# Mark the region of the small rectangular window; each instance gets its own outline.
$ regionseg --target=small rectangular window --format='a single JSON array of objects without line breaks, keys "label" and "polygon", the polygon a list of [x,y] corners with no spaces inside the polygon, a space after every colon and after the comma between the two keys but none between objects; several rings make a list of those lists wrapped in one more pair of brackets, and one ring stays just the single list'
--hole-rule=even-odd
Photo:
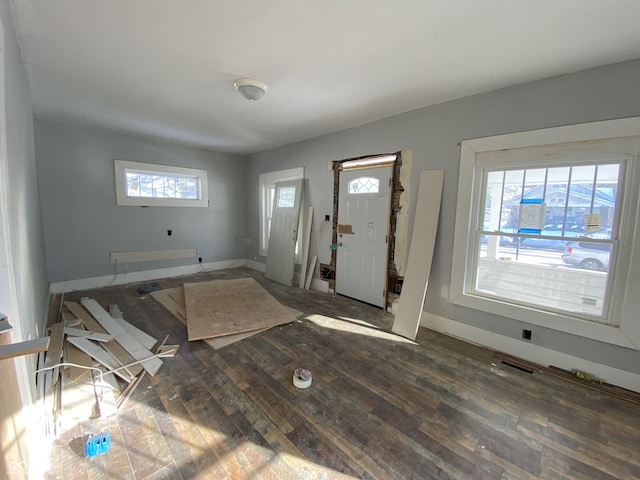
[{"label": "small rectangular window", "polygon": [[135,162],[120,160],[115,160],[116,192],[117,204],[124,206],[167,206],[208,207],[207,171],[187,168]]}]

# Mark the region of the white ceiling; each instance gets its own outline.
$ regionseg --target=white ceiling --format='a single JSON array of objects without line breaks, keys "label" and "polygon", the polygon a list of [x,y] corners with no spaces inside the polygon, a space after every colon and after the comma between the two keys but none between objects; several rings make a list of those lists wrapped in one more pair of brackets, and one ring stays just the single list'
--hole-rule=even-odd
[{"label": "white ceiling", "polygon": [[[497,88],[640,57],[640,0],[123,0],[12,0],[16,24],[37,118],[91,126],[172,140],[222,151],[245,154],[351,127],[417,108]],[[234,90],[233,80],[243,77],[257,78],[270,86],[266,95],[258,102],[248,102]]]}]

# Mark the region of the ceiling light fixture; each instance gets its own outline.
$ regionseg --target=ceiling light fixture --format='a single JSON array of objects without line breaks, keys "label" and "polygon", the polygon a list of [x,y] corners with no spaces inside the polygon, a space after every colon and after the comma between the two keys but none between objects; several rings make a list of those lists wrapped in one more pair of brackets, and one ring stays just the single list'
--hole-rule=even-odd
[{"label": "ceiling light fixture", "polygon": [[257,80],[246,78],[242,78],[244,79],[239,79],[234,82],[234,86],[237,91],[245,98],[250,101],[256,101],[260,99],[266,92],[267,88],[268,88],[266,84]]}]

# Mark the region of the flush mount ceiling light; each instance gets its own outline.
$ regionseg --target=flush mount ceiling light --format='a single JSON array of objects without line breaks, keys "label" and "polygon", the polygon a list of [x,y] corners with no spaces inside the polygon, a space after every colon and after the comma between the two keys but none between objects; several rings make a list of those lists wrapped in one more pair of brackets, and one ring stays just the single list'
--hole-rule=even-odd
[{"label": "flush mount ceiling light", "polygon": [[266,84],[257,80],[246,78],[242,78],[244,79],[239,79],[234,82],[234,86],[239,93],[245,98],[250,101],[256,101],[260,99],[266,92],[267,88],[268,88]]}]

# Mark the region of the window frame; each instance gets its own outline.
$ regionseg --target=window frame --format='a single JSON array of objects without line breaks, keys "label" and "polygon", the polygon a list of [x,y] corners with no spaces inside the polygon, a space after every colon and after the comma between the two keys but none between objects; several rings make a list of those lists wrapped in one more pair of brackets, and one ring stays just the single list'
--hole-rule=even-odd
[{"label": "window frame", "polygon": [[[260,226],[259,239],[259,254],[266,257],[268,253],[268,218],[269,206],[268,201],[268,188],[275,188],[275,183],[285,181],[304,179],[304,166],[290,169],[263,173],[259,174],[259,222]],[[301,248],[296,248],[296,263],[301,263]],[[301,207],[299,226],[301,226],[303,221],[303,210]],[[298,235],[298,245],[300,241],[300,235]],[[303,231],[300,227],[298,231]]]},{"label": "window frame", "polygon": [[[561,127],[467,140],[460,143],[460,165],[449,301],[454,304],[609,343],[636,349],[640,347],[640,323],[632,313],[640,308],[640,301],[629,292],[629,287],[640,280],[640,269],[632,267],[640,258],[639,248],[634,248],[633,234],[637,222],[640,175],[640,117]],[[617,214],[621,226],[618,241],[617,263],[611,270],[608,320],[612,324],[596,323],[569,313],[550,312],[536,307],[513,304],[507,301],[483,297],[470,292],[468,287],[476,265],[474,256],[477,222],[482,222],[484,217],[479,210],[484,201],[481,169],[490,164],[492,168],[520,166],[526,168],[557,166],[556,160],[562,159],[565,165],[567,150],[580,151],[580,162],[616,157],[629,157],[625,178],[620,183],[622,204]]]},{"label": "window frame", "polygon": [[[187,207],[209,207],[208,192],[207,170],[172,166],[138,162],[116,159],[114,161],[116,192],[116,204],[119,206],[144,206]],[[127,195],[127,189],[126,172],[131,170],[164,176],[171,174],[186,176],[191,176],[197,179],[198,187],[198,199],[187,199],[156,197],[135,197]]]}]

